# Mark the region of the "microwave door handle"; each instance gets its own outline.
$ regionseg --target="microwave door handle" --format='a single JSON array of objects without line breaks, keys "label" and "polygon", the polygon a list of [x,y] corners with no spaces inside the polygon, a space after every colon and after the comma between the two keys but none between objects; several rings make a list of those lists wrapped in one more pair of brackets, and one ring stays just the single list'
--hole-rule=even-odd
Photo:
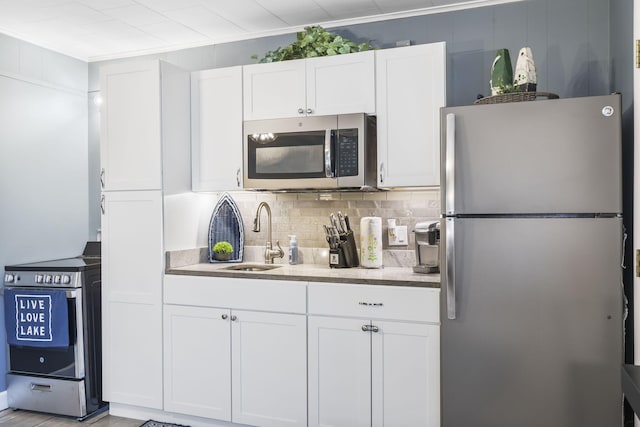
[{"label": "microwave door handle", "polygon": [[332,154],[332,133],[331,129],[327,129],[325,135],[325,176],[328,178],[332,178],[335,176],[332,172],[332,160],[331,162]]}]

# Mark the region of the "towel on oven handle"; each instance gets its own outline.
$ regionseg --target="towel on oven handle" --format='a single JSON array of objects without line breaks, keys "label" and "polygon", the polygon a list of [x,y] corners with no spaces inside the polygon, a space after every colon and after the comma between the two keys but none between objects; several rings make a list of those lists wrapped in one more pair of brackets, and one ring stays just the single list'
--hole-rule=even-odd
[{"label": "towel on oven handle", "polygon": [[68,347],[69,341],[68,308],[67,304],[66,291],[62,290],[44,290],[4,289],[5,321],[8,345],[35,347]]}]

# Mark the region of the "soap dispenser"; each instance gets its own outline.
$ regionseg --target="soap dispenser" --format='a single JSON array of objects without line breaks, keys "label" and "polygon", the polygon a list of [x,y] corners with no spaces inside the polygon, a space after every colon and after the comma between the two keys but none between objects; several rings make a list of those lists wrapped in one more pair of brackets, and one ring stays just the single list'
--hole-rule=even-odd
[{"label": "soap dispenser", "polygon": [[291,239],[289,245],[289,264],[293,265],[298,264],[298,246],[297,242],[296,235],[289,235],[290,239]]}]

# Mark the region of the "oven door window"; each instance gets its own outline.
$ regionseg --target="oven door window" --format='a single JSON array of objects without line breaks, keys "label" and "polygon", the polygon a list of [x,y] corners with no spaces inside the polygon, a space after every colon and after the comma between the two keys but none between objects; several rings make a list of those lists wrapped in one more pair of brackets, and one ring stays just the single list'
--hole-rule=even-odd
[{"label": "oven door window", "polygon": [[297,133],[292,132],[288,133],[264,134],[247,136],[248,160],[248,177],[254,179],[287,179],[320,178],[326,177],[325,166],[325,146],[326,130]]},{"label": "oven door window", "polygon": [[77,323],[75,314],[76,312],[76,298],[68,298],[67,301],[69,317],[69,331],[70,345],[67,347],[57,348],[35,347],[17,346],[9,345],[9,363],[11,372],[16,373],[36,374],[67,378],[76,378],[76,337]]}]

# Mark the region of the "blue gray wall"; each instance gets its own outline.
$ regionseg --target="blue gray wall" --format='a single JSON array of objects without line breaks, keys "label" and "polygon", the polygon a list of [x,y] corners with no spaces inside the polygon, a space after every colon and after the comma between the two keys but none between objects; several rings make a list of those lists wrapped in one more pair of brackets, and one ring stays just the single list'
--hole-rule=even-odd
[{"label": "blue gray wall", "polygon": [[[630,304],[628,317],[625,326],[625,363],[633,363],[634,359],[633,348],[634,324],[633,289],[633,247],[638,245],[632,243],[633,229],[633,194],[634,188],[633,175],[634,141],[633,102],[633,58],[631,53],[634,51],[632,22],[633,10],[632,2],[627,0],[611,0],[611,33],[610,40],[611,52],[610,56],[611,76],[610,92],[618,91],[622,93],[623,114],[622,127],[623,147],[622,151],[623,175],[623,221],[628,237],[626,248],[624,264],[630,266],[624,270],[623,275],[625,294]],[[627,404],[626,414],[633,414]]]},{"label": "blue gray wall", "polygon": [[[508,48],[514,61],[519,49],[527,45],[531,47],[537,67],[539,90],[557,93],[562,97],[608,94],[611,84],[609,32],[610,0],[526,0],[521,2],[423,16],[341,27],[330,29],[355,41],[367,41],[380,48],[394,47],[397,41],[411,40],[414,45],[446,40],[448,55],[448,106],[472,104],[478,94],[489,94],[489,71],[497,49]],[[266,51],[295,41],[295,34],[286,35],[203,47],[149,56],[163,59],[189,70],[195,70],[253,63],[252,54],[262,55]],[[101,62],[91,63],[89,68],[90,90],[99,90],[98,71]]]},{"label": "blue gray wall", "polygon": [[[0,34],[0,182],[0,266],[18,263],[79,255],[88,237],[88,188],[87,109],[87,64]],[[6,353],[0,350],[0,390],[6,390],[5,378]],[[0,342],[5,342],[3,305],[0,303]]]}]

